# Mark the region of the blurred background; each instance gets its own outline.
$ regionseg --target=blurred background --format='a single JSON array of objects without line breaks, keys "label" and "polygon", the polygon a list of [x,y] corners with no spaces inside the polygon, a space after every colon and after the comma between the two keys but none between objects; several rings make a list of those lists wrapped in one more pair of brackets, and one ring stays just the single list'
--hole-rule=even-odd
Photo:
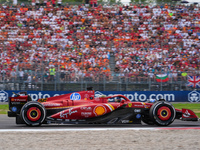
[{"label": "blurred background", "polygon": [[86,1],[70,0],[34,0],[30,1],[14,0],[1,0],[0,21],[0,62],[1,60],[0,87],[3,90],[70,91],[84,90],[89,86],[95,87],[95,90],[106,91],[180,91],[197,89],[200,85],[200,57],[199,53],[200,43],[200,12],[199,3],[194,0],[183,1],[173,0],[145,0],[117,1],[113,0],[105,1],[90,0]]}]

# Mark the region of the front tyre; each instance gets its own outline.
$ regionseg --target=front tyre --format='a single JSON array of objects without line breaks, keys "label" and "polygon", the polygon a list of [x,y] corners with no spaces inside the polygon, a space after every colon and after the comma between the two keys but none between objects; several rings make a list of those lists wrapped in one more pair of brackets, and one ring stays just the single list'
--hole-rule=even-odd
[{"label": "front tyre", "polygon": [[161,126],[167,126],[171,124],[174,120],[176,115],[176,113],[175,109],[173,105],[167,102],[156,102],[155,105],[154,103],[150,109],[149,114],[151,119],[156,125]]},{"label": "front tyre", "polygon": [[40,126],[44,121],[46,117],[46,111],[44,107],[41,103],[35,101],[31,101],[27,103],[22,107],[20,114],[21,117],[26,124],[26,125],[31,126]]}]

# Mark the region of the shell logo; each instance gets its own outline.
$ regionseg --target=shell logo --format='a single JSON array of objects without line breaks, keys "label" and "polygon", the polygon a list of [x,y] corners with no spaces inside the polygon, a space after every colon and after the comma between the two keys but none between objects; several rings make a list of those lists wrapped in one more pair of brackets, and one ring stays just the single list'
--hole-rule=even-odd
[{"label": "shell logo", "polygon": [[97,117],[98,116],[105,114],[107,112],[105,107],[103,106],[96,106],[94,109],[94,113]]}]

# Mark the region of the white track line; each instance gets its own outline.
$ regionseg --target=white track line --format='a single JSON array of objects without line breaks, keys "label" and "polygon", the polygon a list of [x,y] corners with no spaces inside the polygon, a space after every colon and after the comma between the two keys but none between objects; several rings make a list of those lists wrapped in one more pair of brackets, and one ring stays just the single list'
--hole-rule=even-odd
[{"label": "white track line", "polygon": [[86,128],[82,129],[79,128],[75,129],[0,129],[0,132],[51,132],[66,131],[102,131],[117,130],[158,130],[160,129],[152,128]]}]

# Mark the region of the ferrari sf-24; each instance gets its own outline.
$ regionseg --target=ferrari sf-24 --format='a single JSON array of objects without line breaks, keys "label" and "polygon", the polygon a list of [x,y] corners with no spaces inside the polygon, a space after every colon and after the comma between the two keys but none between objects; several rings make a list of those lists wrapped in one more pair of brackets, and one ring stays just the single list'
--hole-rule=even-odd
[{"label": "ferrari sf-24", "polygon": [[171,124],[176,119],[184,121],[197,121],[199,120],[196,114],[192,110],[186,109],[176,109],[172,104],[168,102],[163,99],[157,100],[153,100],[145,102],[133,102],[123,95],[104,96],[96,97],[94,90],[89,90],[85,91],[75,92],[58,96],[46,98],[39,99],[36,101],[32,101],[31,97],[25,92],[20,92],[9,98],[9,106],[8,117],[16,117],[16,124],[25,124],[29,126],[39,126],[43,124],[48,124],[52,123],[61,124],[139,124],[143,122],[149,125],[167,126]]}]

